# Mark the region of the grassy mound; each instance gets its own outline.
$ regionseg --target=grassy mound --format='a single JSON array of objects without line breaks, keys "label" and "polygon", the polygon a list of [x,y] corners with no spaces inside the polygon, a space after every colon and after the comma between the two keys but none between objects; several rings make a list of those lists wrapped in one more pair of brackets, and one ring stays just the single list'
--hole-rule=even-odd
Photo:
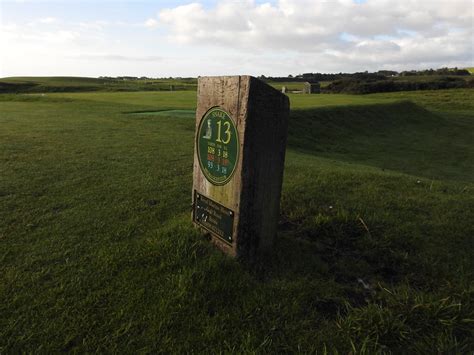
[{"label": "grassy mound", "polygon": [[471,180],[474,175],[474,167],[467,154],[470,152],[471,136],[462,132],[466,126],[453,124],[453,120],[449,120],[410,101],[366,106],[353,106],[320,108],[294,111],[289,129],[289,145],[303,152],[347,162],[373,166],[381,169],[411,174],[429,179]]}]

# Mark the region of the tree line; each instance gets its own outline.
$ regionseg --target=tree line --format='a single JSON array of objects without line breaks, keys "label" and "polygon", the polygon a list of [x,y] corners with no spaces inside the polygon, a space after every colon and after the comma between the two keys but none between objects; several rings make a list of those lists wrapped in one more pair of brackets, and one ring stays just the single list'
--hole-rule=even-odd
[{"label": "tree line", "polygon": [[302,82],[310,81],[308,82],[331,81],[340,80],[348,78],[363,79],[369,80],[410,76],[467,76],[471,75],[469,71],[465,69],[453,68],[446,68],[435,69],[417,70],[403,71],[399,72],[391,70],[380,70],[376,72],[367,72],[369,71],[350,73],[307,73],[299,74],[294,76],[290,74],[286,77],[275,77],[262,75],[258,78],[270,81],[281,82],[291,81]]}]

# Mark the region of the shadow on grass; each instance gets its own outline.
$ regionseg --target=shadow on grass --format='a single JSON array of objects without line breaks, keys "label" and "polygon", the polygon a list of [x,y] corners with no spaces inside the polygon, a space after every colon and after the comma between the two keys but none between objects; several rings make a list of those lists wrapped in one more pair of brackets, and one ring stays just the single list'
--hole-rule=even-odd
[{"label": "shadow on grass", "polygon": [[432,179],[447,178],[455,180],[468,180],[474,173],[469,153],[470,128],[447,120],[409,101],[402,101],[397,103],[357,106],[331,107],[292,111],[289,124],[288,147],[295,150],[327,158],[401,172]]},{"label": "shadow on grass", "polygon": [[[296,209],[300,217],[292,218],[283,217],[279,226],[279,234],[274,254],[255,267],[256,275],[261,275],[262,280],[277,278],[289,279],[306,277],[332,280],[341,285],[359,286],[364,292],[368,290],[367,284],[381,282],[392,284],[405,280],[425,286],[434,280],[425,279],[424,275],[432,272],[426,262],[419,260],[418,255],[423,246],[419,233],[408,234],[398,226],[396,218],[387,219],[379,211],[380,205],[373,205],[374,211],[370,217],[362,217],[348,207],[324,211],[321,206],[315,209],[305,204],[312,202],[305,197],[309,190],[303,184],[314,185],[312,179],[302,180],[300,200],[294,197],[285,203],[287,214]],[[292,111],[289,125],[288,148],[327,158],[431,178],[436,177],[464,178],[458,166],[445,155],[454,155],[462,149],[451,137],[461,132],[462,128],[410,102],[400,102],[389,104],[336,107]],[[344,201],[347,206],[353,203],[344,196],[346,188],[333,193],[332,197]],[[402,209],[401,215],[405,215],[403,202],[393,197],[394,208]],[[319,199],[325,192],[317,190],[317,195],[313,190],[311,199]],[[335,182],[324,181],[326,188],[334,189]],[[356,302],[359,296],[353,295]],[[370,199],[365,204],[371,205]]]},{"label": "shadow on grass", "polygon": [[373,220],[369,231],[365,222],[361,217],[344,212],[338,212],[332,216],[320,214],[309,216],[304,220],[294,222],[282,221],[279,226],[279,233],[274,251],[253,269],[262,280],[278,278],[286,279],[303,278],[314,278],[330,280],[342,285],[359,285],[363,288],[364,281],[376,282],[397,283],[413,274],[413,269],[417,267],[408,256],[417,253],[420,247],[418,239],[413,238],[409,239],[391,237],[382,222],[376,224]]}]

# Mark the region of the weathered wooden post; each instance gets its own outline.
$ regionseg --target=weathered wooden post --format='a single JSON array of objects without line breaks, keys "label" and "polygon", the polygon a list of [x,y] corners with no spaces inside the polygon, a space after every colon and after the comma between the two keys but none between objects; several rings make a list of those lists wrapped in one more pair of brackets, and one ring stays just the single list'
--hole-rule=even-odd
[{"label": "weathered wooden post", "polygon": [[285,153],[289,110],[289,98],[258,79],[248,76],[227,76],[225,77],[201,77],[198,81],[198,99],[196,115],[196,129],[194,159],[193,197],[193,221],[210,234],[214,243],[222,250],[230,255],[252,261],[259,253],[270,251],[277,229]]}]

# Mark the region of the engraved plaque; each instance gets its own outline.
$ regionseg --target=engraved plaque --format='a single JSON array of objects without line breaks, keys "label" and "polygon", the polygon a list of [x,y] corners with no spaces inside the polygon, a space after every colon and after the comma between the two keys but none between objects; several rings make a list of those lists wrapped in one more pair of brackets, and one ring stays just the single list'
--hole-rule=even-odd
[{"label": "engraved plaque", "polygon": [[217,236],[228,243],[232,243],[233,239],[233,233],[234,213],[229,209],[195,191],[193,218],[196,223],[208,231],[212,234]]}]

